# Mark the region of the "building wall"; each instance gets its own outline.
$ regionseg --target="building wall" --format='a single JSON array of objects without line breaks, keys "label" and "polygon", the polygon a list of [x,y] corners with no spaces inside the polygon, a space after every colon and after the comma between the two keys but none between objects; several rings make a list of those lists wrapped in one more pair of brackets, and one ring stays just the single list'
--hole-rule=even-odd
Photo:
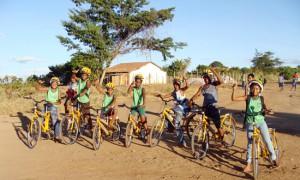
[{"label": "building wall", "polygon": [[129,82],[132,82],[134,79],[135,75],[139,74],[143,74],[144,78],[144,84],[166,84],[167,80],[167,76],[166,72],[165,72],[155,65],[151,63],[149,63],[139,69],[131,72],[129,74]]}]

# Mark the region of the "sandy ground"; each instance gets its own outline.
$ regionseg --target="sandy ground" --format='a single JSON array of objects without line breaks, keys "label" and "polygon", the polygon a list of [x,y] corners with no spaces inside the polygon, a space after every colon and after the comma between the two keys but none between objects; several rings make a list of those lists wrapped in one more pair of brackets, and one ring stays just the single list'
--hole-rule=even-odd
[{"label": "sandy ground", "polygon": [[[101,146],[99,151],[93,151],[90,137],[85,137],[73,145],[65,145],[54,142],[50,140],[41,140],[34,149],[29,149],[26,145],[25,137],[26,133],[24,130],[26,119],[32,116],[21,112],[11,116],[0,116],[0,179],[6,180],[15,179],[31,180],[40,179],[114,179],[226,179],[251,179],[251,176],[243,173],[241,171],[245,164],[245,155],[246,139],[245,132],[240,129],[237,132],[237,138],[235,146],[228,149],[212,146],[207,157],[202,160],[196,160],[192,157],[190,148],[184,148],[178,147],[173,134],[166,134],[163,138],[158,147],[151,148],[136,139],[130,148],[125,148],[123,144],[123,139],[119,142],[113,143],[106,141]],[[280,133],[277,134],[279,141],[282,154],[279,168],[274,169],[270,169],[268,162],[261,161],[261,170],[260,175],[261,179],[299,179],[300,173],[300,158],[299,154],[300,150],[300,90],[296,93],[292,93],[287,89],[282,92],[278,92],[276,85],[268,85],[264,93],[266,102],[275,112],[274,116],[269,116],[267,120],[269,127],[275,127]],[[220,105],[226,107],[225,111],[232,112],[238,111],[244,109],[244,102],[230,102],[230,95],[231,90],[227,88],[219,88]],[[155,99],[150,99],[148,105],[150,125],[157,116],[154,114],[162,110],[162,103]],[[128,113],[128,109],[122,108],[119,113],[122,121],[126,123],[126,118]],[[242,127],[239,123],[238,127]]]}]

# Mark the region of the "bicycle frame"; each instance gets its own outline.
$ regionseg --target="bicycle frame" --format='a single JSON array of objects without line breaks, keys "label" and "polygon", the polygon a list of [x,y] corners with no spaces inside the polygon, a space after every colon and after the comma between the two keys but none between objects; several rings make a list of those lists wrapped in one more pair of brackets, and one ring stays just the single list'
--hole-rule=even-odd
[{"label": "bicycle frame", "polygon": [[133,125],[133,129],[134,129],[136,134],[140,133],[141,129],[138,127],[138,123],[132,115],[130,113],[129,118],[127,123],[131,123]]},{"label": "bicycle frame", "polygon": [[79,126],[81,114],[80,109],[79,103],[77,106],[77,110],[76,108],[75,110],[73,104],[71,110],[69,114],[72,118],[71,129],[73,129],[74,125],[74,120],[76,121]]},{"label": "bicycle frame", "polygon": [[[257,127],[255,123],[253,125],[253,136],[252,134],[253,143],[257,143],[258,149],[260,149],[260,153],[259,156],[265,159],[267,159],[268,158],[270,154],[267,148],[265,142],[264,144],[264,140],[263,142],[261,138],[261,133],[259,129]],[[275,130],[271,128],[269,128],[269,133],[273,135],[274,138],[276,134],[275,135]],[[273,137],[272,142],[273,145],[275,150],[277,147],[277,145]]]},{"label": "bicycle frame", "polygon": [[34,120],[40,118],[38,117],[42,117],[43,119],[43,123],[41,125],[41,131],[44,133],[49,132],[50,128],[49,126],[50,116],[50,112],[48,112],[47,107],[46,105],[46,112],[43,114],[39,111],[37,105],[35,105],[33,115],[34,113],[34,115],[31,121],[30,126],[30,130],[32,130],[32,125]]},{"label": "bicycle frame", "polygon": [[97,115],[96,121],[97,125],[101,128],[100,129],[104,131],[105,135],[110,135],[110,131],[105,127],[108,127],[109,126],[108,122],[104,121],[100,116],[98,112]]}]

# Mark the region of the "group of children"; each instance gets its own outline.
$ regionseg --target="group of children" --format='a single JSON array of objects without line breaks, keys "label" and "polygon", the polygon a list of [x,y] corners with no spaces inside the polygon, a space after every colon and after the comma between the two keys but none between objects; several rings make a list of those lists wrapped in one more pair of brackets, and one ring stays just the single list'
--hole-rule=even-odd
[{"label": "group of children", "polygon": [[[215,68],[211,68],[211,72],[217,78],[214,81],[209,74],[205,74],[202,76],[204,80],[204,85],[201,85],[197,91],[191,99],[188,99],[185,95],[185,91],[189,88],[189,84],[186,78],[180,79],[176,77],[173,81],[173,91],[165,95],[157,94],[156,96],[161,98],[163,100],[175,100],[175,105],[173,109],[175,113],[175,129],[179,144],[186,147],[186,143],[184,139],[184,134],[180,124],[181,121],[188,113],[192,104],[198,96],[203,95],[203,107],[207,116],[212,119],[218,131],[218,137],[222,140],[225,135],[220,123],[220,114],[218,108],[218,97],[217,86],[223,83],[222,78]],[[236,86],[233,86],[232,97],[232,101],[246,101],[246,115],[245,120],[248,144],[247,147],[247,165],[244,170],[246,172],[251,172],[251,147],[252,141],[251,137],[253,132],[253,120],[261,132],[263,138],[267,145],[268,149],[271,154],[271,158],[276,166],[277,159],[270,137],[264,115],[267,110],[262,97],[263,85],[258,81],[256,81],[253,74],[249,74],[247,87],[243,96],[235,96]],[[90,115],[90,89],[92,85],[89,79],[91,72],[90,68],[84,67],[80,70],[80,78],[77,77],[78,72],[74,70],[66,93],[65,110],[68,114],[68,105],[70,102],[75,103],[79,103],[79,106],[84,118],[83,124],[88,129],[92,129],[92,121]],[[133,104],[131,110],[131,114],[135,116],[139,114],[141,126],[146,129],[146,135],[149,134],[145,109],[146,105],[146,89],[142,86],[143,82],[143,76],[139,74],[135,76],[134,80],[130,85],[127,92],[133,96]],[[48,111],[50,111],[55,134],[55,138],[59,139],[59,126],[57,105],[61,103],[61,93],[59,87],[59,80],[56,76],[50,79],[50,88],[41,87],[41,81],[37,88],[37,89],[46,93],[46,98]],[[101,86],[97,80],[94,84],[99,93],[103,95],[102,108],[102,116],[109,117],[110,122],[114,122],[117,114],[116,103],[116,97],[114,94],[114,85],[110,82],[105,85],[106,92]]]}]

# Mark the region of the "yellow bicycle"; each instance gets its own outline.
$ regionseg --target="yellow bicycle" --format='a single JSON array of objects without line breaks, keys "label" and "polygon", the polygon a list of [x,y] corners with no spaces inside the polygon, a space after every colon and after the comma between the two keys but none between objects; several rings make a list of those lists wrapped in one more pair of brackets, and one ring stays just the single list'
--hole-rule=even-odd
[{"label": "yellow bicycle", "polygon": [[45,100],[38,101],[31,97],[25,97],[25,99],[29,99],[33,101],[34,103],[33,116],[30,120],[28,125],[27,134],[27,143],[29,148],[34,148],[37,144],[37,143],[41,136],[41,133],[44,133],[46,139],[50,139],[50,130],[51,130],[50,126],[50,122],[51,116],[50,118],[50,113],[47,109],[47,106],[45,106],[45,113],[43,113],[38,109],[38,105],[41,103],[46,102]]},{"label": "yellow bicycle", "polygon": [[[205,114],[204,111],[199,111],[199,115],[201,116],[198,126],[194,129],[193,134],[191,140],[192,153],[196,159],[203,159],[207,154],[209,147],[209,142],[210,140],[221,141],[226,147],[230,147],[234,145],[236,137],[236,122],[232,115],[228,113],[223,115],[221,115],[221,128],[223,129],[224,133],[224,139],[220,140],[214,129],[210,126],[209,119]],[[208,133],[211,132],[211,135]]]},{"label": "yellow bicycle", "polygon": [[66,116],[62,119],[60,124],[61,136],[62,141],[66,144],[74,144],[77,140],[79,136],[80,132],[80,122],[82,122],[82,115],[80,111],[80,107],[79,103],[71,103],[71,109],[68,115],[67,113]]},{"label": "yellow bicycle", "polygon": [[[255,180],[258,179],[259,169],[259,158],[261,157],[266,160],[269,160],[272,165],[272,163],[270,157],[270,153],[268,150],[266,145],[262,139],[260,130],[257,127],[255,123],[256,122],[253,122],[253,126],[252,145],[252,160],[253,172],[253,176]],[[277,158],[276,163],[278,164],[280,152],[276,135],[275,129],[269,128],[269,131],[271,139],[274,149]]]},{"label": "yellow bicycle", "polygon": [[139,137],[144,141],[145,141],[146,131],[140,120],[140,118],[139,116],[135,117],[130,112],[129,115],[128,121],[126,126],[125,139],[125,147],[129,148],[132,142],[135,135],[135,137]]},{"label": "yellow bicycle", "polygon": [[[119,120],[120,119],[116,118],[112,125],[108,116],[107,116],[103,118],[101,115],[101,109],[96,109],[92,107],[89,108],[93,110],[97,113],[96,118],[96,124],[93,129],[93,136],[92,134],[93,144],[94,150],[98,150],[103,141],[102,135],[104,134],[105,135],[111,138],[112,141],[116,141],[119,140],[121,132],[119,124]],[[110,113],[115,113],[113,112],[112,112]]]}]

